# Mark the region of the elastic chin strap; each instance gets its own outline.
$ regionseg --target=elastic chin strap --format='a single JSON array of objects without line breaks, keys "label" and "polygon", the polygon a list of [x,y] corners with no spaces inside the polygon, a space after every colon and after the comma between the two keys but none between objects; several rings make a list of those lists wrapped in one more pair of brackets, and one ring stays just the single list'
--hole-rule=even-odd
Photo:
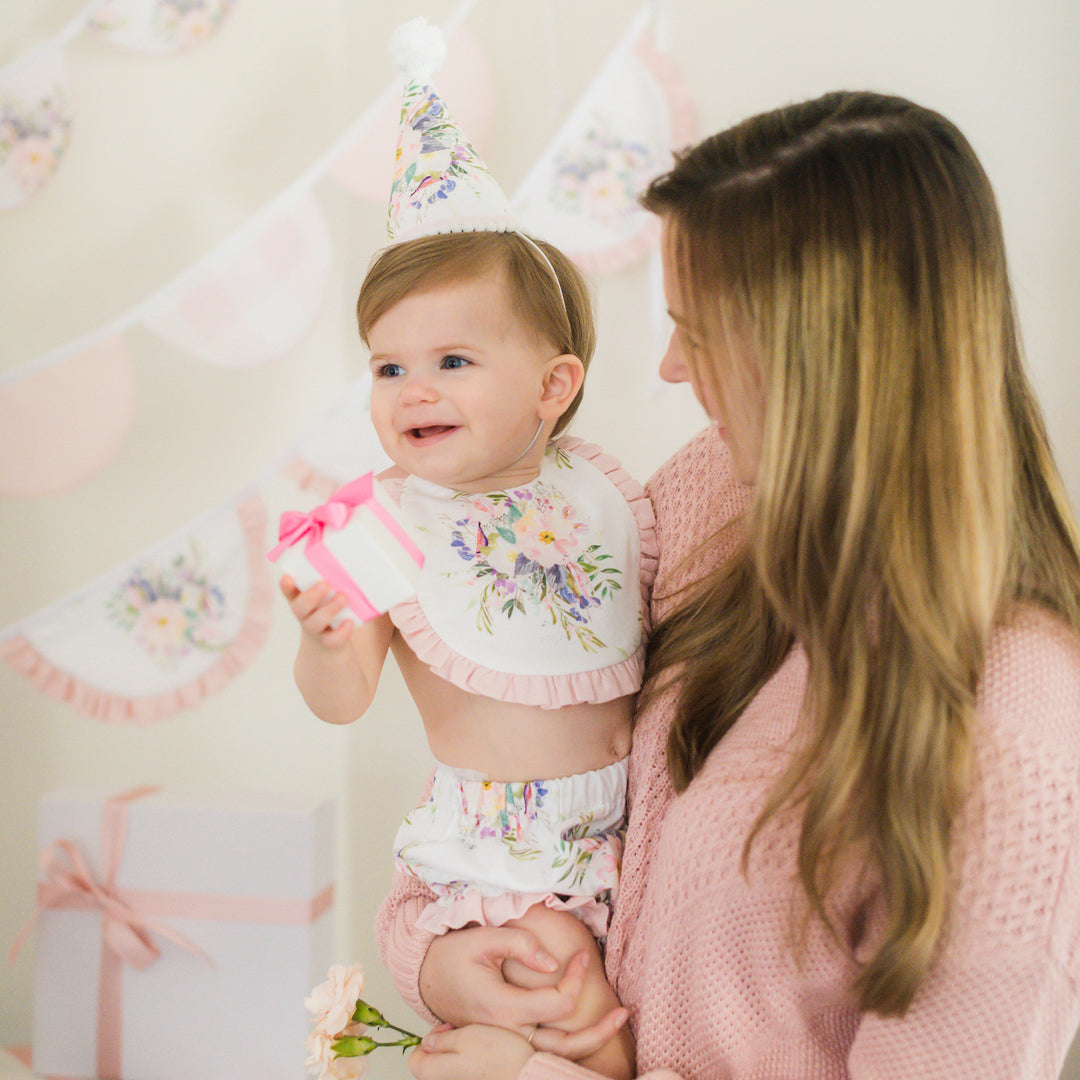
[{"label": "elastic chin strap", "polygon": [[537,429],[529,443],[521,453],[509,464],[512,466],[522,459],[534,446],[538,438],[543,427],[544,421],[540,419]]}]

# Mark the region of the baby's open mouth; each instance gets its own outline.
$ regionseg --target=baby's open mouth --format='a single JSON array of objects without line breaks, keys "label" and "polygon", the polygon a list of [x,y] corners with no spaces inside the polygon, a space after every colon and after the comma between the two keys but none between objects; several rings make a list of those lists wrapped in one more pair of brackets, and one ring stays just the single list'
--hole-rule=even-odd
[{"label": "baby's open mouth", "polygon": [[450,425],[433,425],[429,426],[409,429],[410,436],[415,439],[424,439],[443,434],[454,430],[454,426]]}]

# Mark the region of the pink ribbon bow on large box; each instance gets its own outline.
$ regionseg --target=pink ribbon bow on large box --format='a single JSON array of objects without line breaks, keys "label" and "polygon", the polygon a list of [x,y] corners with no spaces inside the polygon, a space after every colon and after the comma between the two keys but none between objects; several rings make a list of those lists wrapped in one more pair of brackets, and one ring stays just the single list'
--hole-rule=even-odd
[{"label": "pink ribbon bow on large box", "polygon": [[[13,957],[36,922],[38,945],[35,985],[33,1068],[42,1075],[123,1080],[169,1080],[176,1075],[205,1080],[239,1072],[266,1048],[268,1058],[250,1067],[271,1080],[285,1080],[291,1071],[287,1052],[303,1033],[287,1031],[292,1012],[290,995],[301,995],[311,969],[323,964],[331,936],[327,914],[333,902],[333,881],[315,885],[329,870],[333,803],[303,800],[295,807],[285,796],[236,798],[222,804],[165,796],[156,786],[144,786],[100,800],[86,792],[55,792],[40,803],[52,839],[42,849],[36,914],[11,951]],[[253,1050],[240,1043],[234,1061],[226,1060],[237,1029],[250,1018],[236,985],[250,986],[247,1003],[269,1027]],[[170,942],[205,962],[196,970],[174,951],[163,954],[156,939]],[[149,871],[148,884],[158,884],[157,873],[168,870],[158,889],[122,883],[125,863],[129,880]],[[257,863],[279,860],[283,881],[271,894],[263,890],[276,871]],[[100,844],[91,843],[90,806],[100,807]],[[256,974],[269,954],[280,986]],[[141,813],[134,853],[128,814]],[[100,957],[96,972],[86,971],[86,957],[93,951]],[[73,827],[69,836],[51,831],[62,819]],[[132,1015],[133,1007],[143,1003],[154,1015]],[[214,880],[222,880],[222,893],[208,891]],[[213,822],[212,836],[198,824]],[[182,924],[186,934],[161,920]]]},{"label": "pink ribbon bow on large box", "polygon": [[325,503],[306,513],[288,511],[281,516],[278,545],[266,556],[294,579],[301,591],[324,579],[336,593],[344,595],[350,608],[360,620],[366,622],[413,595],[424,558],[397,515],[397,511],[371,472],[343,486]]}]

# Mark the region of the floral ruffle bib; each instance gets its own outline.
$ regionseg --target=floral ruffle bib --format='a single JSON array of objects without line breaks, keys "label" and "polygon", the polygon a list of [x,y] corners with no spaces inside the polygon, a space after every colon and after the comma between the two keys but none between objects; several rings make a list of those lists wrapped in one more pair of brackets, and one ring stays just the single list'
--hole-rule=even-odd
[{"label": "floral ruffle bib", "polygon": [[481,494],[460,493],[410,475],[400,487],[401,515],[426,555],[416,598],[390,609],[391,618],[415,653],[439,675],[463,689],[497,699],[552,708],[570,704],[607,701],[637,691],[643,671],[648,592],[656,567],[654,520],[646,494],[613,457],[582,441],[565,437],[548,445],[538,478],[524,487]]}]

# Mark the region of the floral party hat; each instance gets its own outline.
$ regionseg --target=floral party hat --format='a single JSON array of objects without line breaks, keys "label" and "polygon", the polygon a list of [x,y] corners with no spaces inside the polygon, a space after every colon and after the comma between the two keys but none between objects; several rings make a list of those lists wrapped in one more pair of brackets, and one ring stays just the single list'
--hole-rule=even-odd
[{"label": "floral party hat", "polygon": [[481,231],[513,231],[518,227],[506,197],[477,152],[452,117],[431,79],[445,58],[446,49],[441,30],[420,16],[398,27],[390,37],[389,51],[406,78],[387,222],[387,238],[394,243],[439,233]]}]

